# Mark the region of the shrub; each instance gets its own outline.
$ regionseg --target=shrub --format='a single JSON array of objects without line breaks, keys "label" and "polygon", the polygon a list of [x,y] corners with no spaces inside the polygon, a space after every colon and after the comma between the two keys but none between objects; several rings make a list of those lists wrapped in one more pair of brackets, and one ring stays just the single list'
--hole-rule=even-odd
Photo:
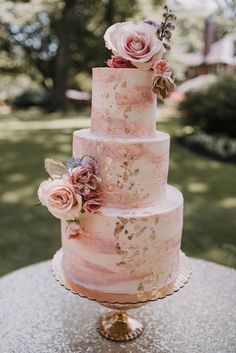
[{"label": "shrub", "polygon": [[183,134],[176,139],[185,146],[189,147],[192,150],[201,154],[206,155],[219,160],[229,162],[236,163],[236,139],[224,136],[220,136],[209,135],[204,132],[199,131],[191,134]]},{"label": "shrub", "polygon": [[38,91],[24,91],[23,93],[13,99],[12,103],[13,107],[20,108],[39,107],[47,109],[50,106],[51,102],[52,96],[50,92],[42,91],[36,92]]},{"label": "shrub", "polygon": [[184,124],[196,127],[209,134],[221,134],[236,137],[236,76],[223,76],[217,80],[217,81],[201,91],[191,91],[186,94],[186,98],[180,103],[179,108],[184,117]]}]

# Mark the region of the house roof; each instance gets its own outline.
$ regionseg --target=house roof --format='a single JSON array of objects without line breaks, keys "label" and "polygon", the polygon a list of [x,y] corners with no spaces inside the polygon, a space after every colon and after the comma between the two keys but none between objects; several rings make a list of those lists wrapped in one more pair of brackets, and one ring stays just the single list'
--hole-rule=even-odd
[{"label": "house roof", "polygon": [[182,61],[189,67],[198,66],[202,64],[216,64],[220,63],[225,64],[236,66],[236,32],[227,35],[221,39],[217,41],[211,45],[209,53],[204,57],[203,53],[188,53],[183,55]]}]

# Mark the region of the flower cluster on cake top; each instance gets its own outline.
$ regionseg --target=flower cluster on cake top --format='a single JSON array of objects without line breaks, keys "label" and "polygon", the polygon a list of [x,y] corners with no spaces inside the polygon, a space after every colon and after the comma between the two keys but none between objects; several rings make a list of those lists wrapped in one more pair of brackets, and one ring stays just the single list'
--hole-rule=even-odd
[{"label": "flower cluster on cake top", "polygon": [[79,218],[82,213],[94,213],[100,210],[102,206],[102,199],[99,187],[101,180],[98,174],[97,165],[96,161],[91,156],[84,156],[81,158],[76,158],[72,157],[65,165],[57,160],[47,158],[45,161],[45,169],[51,177],[47,180],[43,181],[38,188],[38,196],[41,204],[47,207],[50,212],[57,218],[67,221],[67,226],[66,230],[68,237],[74,237],[79,235]]},{"label": "flower cluster on cake top", "polygon": [[172,77],[172,73],[169,68],[167,61],[162,59],[165,52],[171,48],[166,42],[170,42],[172,32],[175,28],[173,21],[177,18],[167,6],[164,7],[163,21],[159,24],[153,21],[149,20],[141,22],[129,22],[117,23],[109,27],[105,33],[104,38],[107,48],[111,50],[113,54],[110,59],[107,60],[107,66],[111,68],[137,68],[141,70],[153,70],[154,74],[153,85],[153,92],[159,95],[163,98],[167,98],[176,88],[174,81]]}]

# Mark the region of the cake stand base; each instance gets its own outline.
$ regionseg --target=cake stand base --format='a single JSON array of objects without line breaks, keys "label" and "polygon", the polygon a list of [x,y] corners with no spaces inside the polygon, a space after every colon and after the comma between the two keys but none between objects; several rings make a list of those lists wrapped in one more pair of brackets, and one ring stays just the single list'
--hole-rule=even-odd
[{"label": "cake stand base", "polygon": [[127,315],[126,311],[120,310],[116,310],[112,312],[102,315],[98,322],[97,329],[100,334],[106,338],[111,340],[118,341],[128,341],[133,339],[137,337],[141,334],[143,330],[143,326],[139,321],[132,317]]},{"label": "cake stand base", "polygon": [[[181,289],[189,280],[191,273],[191,265],[184,253],[180,252],[179,274],[175,282],[159,290],[136,295],[120,295],[116,296],[112,293],[102,293],[95,291],[88,290],[68,281],[63,271],[62,260],[63,254],[61,249],[55,254],[52,262],[53,272],[58,282],[73,293],[91,300],[96,301],[98,304],[114,310],[112,312],[102,315],[99,320],[97,325],[97,329],[100,334],[106,338],[115,341],[128,341],[137,337],[142,333],[143,327],[141,323],[126,313],[126,310],[138,308],[151,301],[163,299],[167,296],[171,295]],[[114,301],[116,300],[122,299],[119,301]]]}]

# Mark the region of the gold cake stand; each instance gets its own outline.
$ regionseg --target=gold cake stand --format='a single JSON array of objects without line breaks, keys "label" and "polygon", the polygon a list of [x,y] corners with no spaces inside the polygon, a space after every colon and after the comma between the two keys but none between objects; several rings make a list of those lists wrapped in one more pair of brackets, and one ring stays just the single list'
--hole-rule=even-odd
[{"label": "gold cake stand", "polygon": [[142,324],[137,320],[125,312],[128,310],[138,308],[149,302],[164,298],[171,295],[181,289],[188,281],[192,272],[190,262],[184,253],[180,251],[180,258],[179,273],[175,282],[168,285],[163,288],[149,292],[145,292],[137,294],[127,295],[122,294],[104,293],[88,289],[69,281],[66,277],[63,270],[62,261],[63,253],[61,248],[54,256],[52,262],[52,267],[55,278],[60,284],[73,293],[90,300],[95,301],[101,305],[114,310],[101,316],[97,324],[97,329],[100,334],[106,338],[116,341],[129,341],[139,336],[143,330]]}]

